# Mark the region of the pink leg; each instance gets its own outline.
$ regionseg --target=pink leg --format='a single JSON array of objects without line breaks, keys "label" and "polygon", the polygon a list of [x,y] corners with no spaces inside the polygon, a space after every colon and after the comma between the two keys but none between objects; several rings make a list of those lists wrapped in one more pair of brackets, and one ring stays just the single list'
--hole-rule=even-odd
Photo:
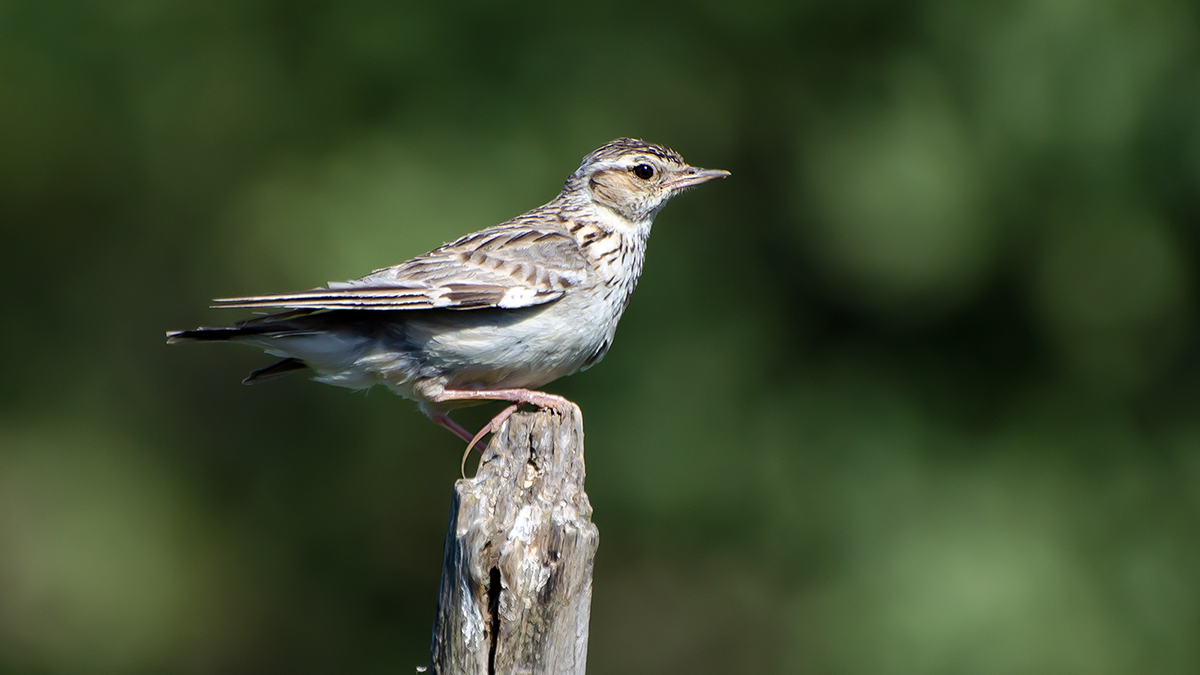
[{"label": "pink leg", "polygon": [[[496,431],[499,427],[517,408],[521,404],[528,404],[543,408],[548,408],[564,414],[571,403],[563,397],[543,392],[521,389],[502,389],[500,390],[445,390],[433,401],[440,402],[455,400],[492,400],[509,401],[513,403],[487,423],[474,437],[464,438],[468,443],[460,468],[465,478],[465,462],[471,450],[482,437],[488,433]],[[462,436],[450,424],[462,431],[462,427],[450,421],[448,417],[443,416],[444,423],[435,418],[434,421]]]},{"label": "pink leg", "polygon": [[571,404],[568,400],[560,396],[526,389],[472,390],[451,390],[447,389],[434,399],[435,403],[454,400],[492,400],[507,401],[517,404],[529,404],[542,408],[548,408],[564,414]]},{"label": "pink leg", "polygon": [[468,450],[475,445],[484,432],[473,437],[471,433],[463,427],[452,420],[446,415],[440,416],[431,416],[430,419],[435,423],[447,429],[468,443]]}]

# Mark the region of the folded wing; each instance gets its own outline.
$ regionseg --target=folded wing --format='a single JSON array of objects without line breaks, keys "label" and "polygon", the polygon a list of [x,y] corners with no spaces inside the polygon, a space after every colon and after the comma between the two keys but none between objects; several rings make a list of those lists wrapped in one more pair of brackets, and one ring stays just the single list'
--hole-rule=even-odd
[{"label": "folded wing", "polygon": [[535,227],[525,222],[512,222],[477,232],[396,266],[380,269],[363,278],[347,282],[330,282],[329,287],[298,292],[219,299],[215,300],[220,307],[317,309],[357,309],[370,310],[516,308],[533,306],[557,300],[571,287],[584,283],[592,271],[575,238],[559,228]]}]

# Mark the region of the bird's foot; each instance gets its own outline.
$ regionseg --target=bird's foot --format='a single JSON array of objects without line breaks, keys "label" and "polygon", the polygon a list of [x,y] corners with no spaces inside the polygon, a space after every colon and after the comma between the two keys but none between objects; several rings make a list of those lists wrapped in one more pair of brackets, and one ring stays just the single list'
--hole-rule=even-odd
[{"label": "bird's foot", "polygon": [[[518,404],[513,404],[507,407],[486,424],[474,437],[470,439],[463,454],[460,466],[461,475],[465,478],[465,464],[471,451],[482,438],[489,433],[492,433],[499,429],[500,425],[518,408]],[[482,454],[484,447],[481,443],[480,448],[480,453]]]},{"label": "bird's foot", "polygon": [[543,408],[548,408],[564,414],[572,404],[564,397],[544,392],[522,389],[474,390],[456,390],[446,389],[434,398],[434,402],[441,402],[457,400],[489,400],[508,401],[515,404],[528,404]]},{"label": "bird's foot", "polygon": [[[524,389],[502,389],[498,390],[443,390],[433,401],[442,402],[457,400],[493,400],[508,401],[512,403],[490,421],[474,436],[445,416],[434,418],[435,422],[458,435],[468,442],[460,468],[465,479],[465,464],[471,450],[481,441],[482,437],[499,429],[500,425],[522,404],[528,404],[565,414],[572,403],[563,397],[549,393]],[[481,454],[483,450],[482,444],[480,450]]]}]

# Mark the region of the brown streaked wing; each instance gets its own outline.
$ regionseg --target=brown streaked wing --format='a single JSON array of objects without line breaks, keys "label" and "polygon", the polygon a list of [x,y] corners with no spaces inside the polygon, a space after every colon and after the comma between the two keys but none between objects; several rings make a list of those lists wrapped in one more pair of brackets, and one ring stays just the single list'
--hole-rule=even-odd
[{"label": "brown streaked wing", "polygon": [[219,307],[258,308],[279,307],[297,309],[361,309],[366,310],[515,308],[539,305],[558,299],[571,287],[582,283],[592,272],[575,239],[557,228],[531,226],[527,221],[508,223],[474,233],[396,266],[380,269],[359,280],[329,283],[329,287],[298,292],[218,299]]}]

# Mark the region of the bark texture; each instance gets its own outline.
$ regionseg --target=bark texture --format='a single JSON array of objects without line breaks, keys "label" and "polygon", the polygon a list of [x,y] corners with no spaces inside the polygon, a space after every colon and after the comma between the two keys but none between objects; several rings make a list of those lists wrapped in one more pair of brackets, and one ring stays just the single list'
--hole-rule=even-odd
[{"label": "bark texture", "polygon": [[456,482],[446,543],[431,654],[431,670],[442,675],[494,675],[516,673],[536,675],[581,675],[585,672],[593,567],[599,532],[590,519],[592,510],[584,489],[582,412],[574,405],[564,416],[549,410],[511,415],[488,447],[475,477]]}]

